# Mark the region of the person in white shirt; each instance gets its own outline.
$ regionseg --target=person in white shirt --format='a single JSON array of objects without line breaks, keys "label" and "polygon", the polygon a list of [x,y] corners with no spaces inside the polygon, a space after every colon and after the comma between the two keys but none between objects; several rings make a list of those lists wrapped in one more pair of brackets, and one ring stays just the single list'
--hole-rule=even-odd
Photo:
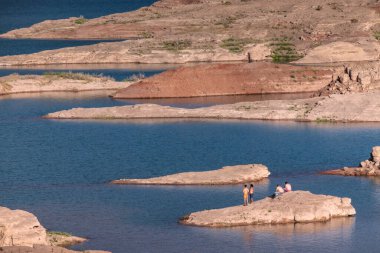
[{"label": "person in white shirt", "polygon": [[290,183],[286,182],[285,181],[285,185],[284,188],[285,192],[291,192],[292,191],[292,187]]}]

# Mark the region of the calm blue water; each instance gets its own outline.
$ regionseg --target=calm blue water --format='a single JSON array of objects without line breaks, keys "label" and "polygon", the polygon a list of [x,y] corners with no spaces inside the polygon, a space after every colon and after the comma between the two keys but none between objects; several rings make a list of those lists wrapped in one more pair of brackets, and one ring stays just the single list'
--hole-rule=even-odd
[{"label": "calm blue water", "polygon": [[141,7],[151,5],[155,0],[58,0],[0,0],[0,33],[3,33],[13,29],[25,27],[29,26],[41,21],[66,18],[83,16],[86,18],[93,18],[105,15],[129,11],[137,9]]},{"label": "calm blue water", "polygon": [[[126,12],[150,5],[155,1],[153,0],[58,0],[0,0],[0,34],[11,30],[30,26],[38,22],[50,19],[58,19],[83,16],[87,18],[93,18],[114,13]],[[98,43],[100,41],[83,41],[61,40],[52,41],[50,40],[8,40],[0,39],[0,56],[33,53],[41,51],[75,46],[88,45]]]},{"label": "calm blue water", "polygon": [[[130,101],[116,101],[96,95],[83,97],[80,93],[56,97],[37,95],[33,98],[11,99],[7,97],[0,98],[0,205],[29,210],[35,213],[48,229],[64,231],[90,238],[89,242],[73,248],[80,249],[107,249],[116,253],[131,252],[334,252],[357,252],[365,247],[365,252],[376,252],[380,244],[379,240],[368,240],[368,235],[377,235],[380,231],[380,181],[366,178],[347,178],[317,175],[318,171],[348,165],[354,165],[367,158],[371,147],[379,144],[380,125],[281,123],[276,122],[242,121],[67,121],[42,120],[40,116],[53,111],[75,107],[96,107],[126,104]],[[218,168],[225,165],[263,163],[269,166],[272,173],[270,180],[257,185],[257,199],[270,194],[276,184],[289,180],[295,189],[304,189],[319,193],[351,197],[358,213],[356,218],[335,220],[327,223],[290,226],[256,226],[227,229],[214,229],[189,227],[177,224],[178,218],[192,211],[241,204],[241,186],[199,187],[163,187],[113,186],[106,183],[110,180],[125,177],[149,177],[184,171],[198,171]],[[156,100],[164,104],[177,104],[172,100]]]}]

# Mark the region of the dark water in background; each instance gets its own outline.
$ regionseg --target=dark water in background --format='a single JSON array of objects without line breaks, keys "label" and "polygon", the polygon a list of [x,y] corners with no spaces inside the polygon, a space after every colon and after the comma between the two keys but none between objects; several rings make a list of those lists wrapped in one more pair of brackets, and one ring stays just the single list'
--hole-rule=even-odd
[{"label": "dark water in background", "polygon": [[[12,99],[8,97],[0,98],[0,193],[1,205],[28,210],[35,213],[48,229],[65,231],[90,238],[88,243],[74,247],[78,249],[108,249],[116,253],[129,252],[333,252],[356,252],[365,247],[366,252],[376,252],[380,244],[378,240],[368,240],[368,235],[377,235],[380,231],[380,181],[367,178],[347,178],[317,175],[318,171],[348,165],[354,165],[367,158],[371,147],[379,143],[380,125],[332,124],[319,124],[249,121],[67,121],[43,120],[40,116],[53,111],[75,107],[95,107],[128,104],[130,101],[115,101],[96,94],[83,97],[80,93],[66,95],[62,92],[62,96],[37,95],[33,98]],[[195,187],[169,187],[113,186],[106,183],[110,180],[125,177],[148,177],[193,170],[198,171],[217,168],[222,166],[247,163],[262,163],[268,165],[273,175],[269,180],[257,185],[256,199],[271,194],[275,184],[289,180],[296,189],[310,190],[314,192],[351,197],[358,213],[358,217],[317,224],[264,227],[256,226],[227,229],[215,229],[188,227],[176,223],[178,218],[193,211],[241,204],[241,186]],[[166,104],[179,105],[175,101],[155,101]]]},{"label": "dark water in background", "polygon": [[26,27],[45,20],[63,19],[64,18],[84,16],[86,18],[93,18],[110,14],[124,12],[137,9],[141,7],[150,5],[156,1],[153,0],[0,0],[0,33],[4,33],[13,29]]}]

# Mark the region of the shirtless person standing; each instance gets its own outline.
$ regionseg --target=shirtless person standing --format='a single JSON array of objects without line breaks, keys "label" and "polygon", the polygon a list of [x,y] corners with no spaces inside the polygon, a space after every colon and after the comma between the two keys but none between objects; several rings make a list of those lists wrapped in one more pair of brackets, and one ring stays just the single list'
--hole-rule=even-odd
[{"label": "shirtless person standing", "polygon": [[249,189],[248,190],[247,185],[244,185],[243,192],[243,194],[244,204],[242,205],[246,206],[248,205],[248,201]]}]

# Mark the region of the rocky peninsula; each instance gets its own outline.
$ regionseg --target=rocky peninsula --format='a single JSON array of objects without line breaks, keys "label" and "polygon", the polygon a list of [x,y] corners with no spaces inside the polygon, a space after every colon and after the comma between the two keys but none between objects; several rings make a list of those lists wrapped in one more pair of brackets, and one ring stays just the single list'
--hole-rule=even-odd
[{"label": "rocky peninsula", "polygon": [[[14,210],[4,207],[0,207],[0,250],[6,252],[17,252],[24,253],[34,252],[38,253],[49,252],[54,252],[59,253],[64,252],[70,253],[75,251],[67,250],[59,246],[68,246],[86,241],[86,239],[70,235],[70,234],[59,232],[48,232],[40,223],[35,215],[26,211],[20,210]],[[97,251],[85,251],[89,253],[94,253]]]},{"label": "rocky peninsula", "polygon": [[58,119],[152,119],[175,118],[216,119],[234,119],[257,120],[282,120],[305,121],[328,122],[380,122],[380,91],[372,91],[367,93],[335,94],[324,97],[316,97],[307,99],[291,100],[277,100],[250,102],[243,102],[234,104],[220,105],[191,109],[179,108],[149,104],[143,104],[127,106],[123,106],[99,108],[76,108],[47,114],[43,118]]},{"label": "rocky peninsula", "polygon": [[234,184],[258,181],[268,177],[270,173],[267,167],[261,164],[249,164],[247,165],[226,166],[220,169],[208,171],[194,172],[187,172],[152,178],[144,179],[125,179],[115,180],[110,183],[114,184],[130,184],[153,185],[211,185]]},{"label": "rocky peninsula", "polygon": [[180,67],[176,69],[166,71],[162,73],[142,80],[124,89],[119,90],[113,97],[116,98],[159,98],[182,97],[216,96],[227,95],[235,95],[279,93],[315,92],[325,87],[331,80],[332,72],[329,68],[296,66],[263,62],[258,62],[254,63],[218,64],[202,64],[189,67]]},{"label": "rocky peninsula", "polygon": [[379,59],[377,38],[378,38],[380,4],[374,0],[336,0],[332,2],[327,0],[313,1],[292,0],[288,1],[275,0],[270,2],[263,0],[250,1],[230,0],[160,0],[150,6],[126,13],[119,13],[91,19],[84,17],[74,17],[57,20],[47,20],[29,27],[13,30],[1,35],[2,38],[65,39],[128,39],[127,41],[103,43],[87,46],[46,51],[28,55],[0,57],[0,65],[17,65],[71,63],[125,63],[129,62],[152,63],[179,63],[209,61],[245,61],[249,52],[252,60],[273,59],[277,61],[293,61],[308,55],[302,63],[374,60]]},{"label": "rocky peninsula", "polygon": [[369,159],[362,161],[358,167],[345,167],[341,169],[333,170],[322,172],[322,174],[329,175],[353,176],[380,176],[380,146],[375,146],[373,148]]},{"label": "rocky peninsula", "polygon": [[273,199],[269,197],[255,202],[247,206],[237,206],[211,210],[196,212],[181,218],[180,223],[188,225],[211,227],[225,227],[249,225],[274,224],[297,223],[305,223],[331,220],[332,218],[341,217],[353,216],[357,213],[351,203],[351,199],[325,195],[318,195],[305,191],[295,191],[293,192],[285,193]]},{"label": "rocky peninsula", "polygon": [[0,95],[4,95],[20,93],[49,92],[54,92],[58,91],[67,92],[94,91],[99,90],[116,90],[126,88],[134,82],[118,82],[111,78],[110,77],[96,76],[81,73],[61,72],[48,72],[42,75],[22,75],[14,74],[2,77],[0,77]]}]

